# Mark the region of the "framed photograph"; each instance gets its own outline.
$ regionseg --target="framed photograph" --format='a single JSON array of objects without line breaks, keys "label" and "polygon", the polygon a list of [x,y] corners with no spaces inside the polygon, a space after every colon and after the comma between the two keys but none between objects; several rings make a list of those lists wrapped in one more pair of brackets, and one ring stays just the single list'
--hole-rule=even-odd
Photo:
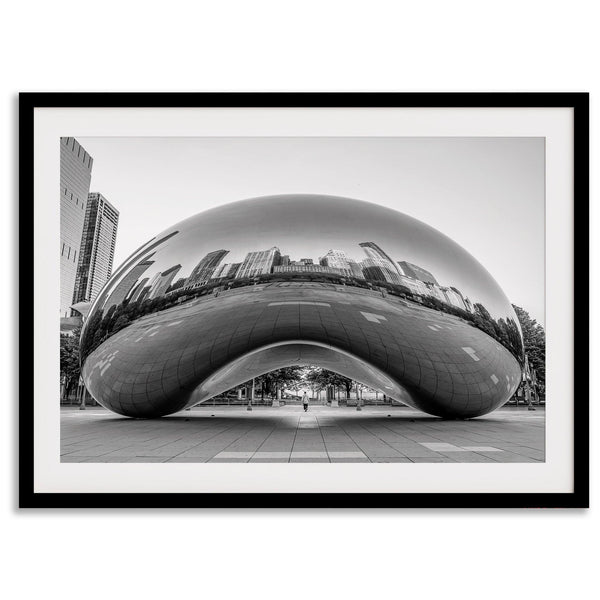
[{"label": "framed photograph", "polygon": [[20,507],[248,507],[255,508],[366,507],[588,507],[588,95],[584,93],[189,93],[25,93],[20,95]]}]

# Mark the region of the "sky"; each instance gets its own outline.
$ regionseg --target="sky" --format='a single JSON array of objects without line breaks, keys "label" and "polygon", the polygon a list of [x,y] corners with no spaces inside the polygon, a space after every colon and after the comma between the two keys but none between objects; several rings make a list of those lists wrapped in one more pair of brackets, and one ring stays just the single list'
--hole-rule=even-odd
[{"label": "sky", "polygon": [[293,138],[118,138],[80,137],[79,141],[94,159],[90,192],[101,192],[120,212],[119,225],[113,273],[128,256],[149,239],[168,227],[201,211],[243,199],[276,194],[325,194],[348,197],[375,203],[406,213],[447,235],[475,257],[493,276],[512,303],[522,306],[540,323],[544,325],[544,138],[329,138],[315,137]]}]

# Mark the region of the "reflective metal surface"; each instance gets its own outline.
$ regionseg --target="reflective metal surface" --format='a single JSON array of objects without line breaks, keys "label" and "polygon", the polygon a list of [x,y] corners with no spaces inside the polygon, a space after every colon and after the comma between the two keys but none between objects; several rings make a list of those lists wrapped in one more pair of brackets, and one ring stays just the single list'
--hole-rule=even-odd
[{"label": "reflective metal surface", "polygon": [[83,330],[81,344],[83,374],[87,387],[98,402],[120,414],[137,417],[154,417],[178,411],[277,367],[295,364],[317,364],[353,378],[414,407],[439,416],[469,417],[484,414],[505,403],[518,385],[523,351],[521,331],[510,303],[488,272],[467,252],[443,234],[406,215],[376,205],[345,198],[316,195],[285,195],[246,200],[206,211],[177,224],[148,241],[117,270],[93,304]]}]

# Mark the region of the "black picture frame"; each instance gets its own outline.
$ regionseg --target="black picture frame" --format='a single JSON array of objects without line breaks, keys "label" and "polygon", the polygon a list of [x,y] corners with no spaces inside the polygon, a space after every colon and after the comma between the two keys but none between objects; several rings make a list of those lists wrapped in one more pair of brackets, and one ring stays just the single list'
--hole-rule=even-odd
[{"label": "black picture frame", "polygon": [[[589,506],[589,243],[589,93],[362,93],[22,93],[19,97],[19,242],[20,335],[19,366],[20,394],[19,409],[19,507],[24,508],[336,508],[517,508],[521,507],[584,508]],[[30,288],[33,270],[34,146],[34,109],[43,107],[125,107],[129,108],[194,107],[407,107],[468,108],[499,107],[534,108],[565,107],[573,109],[574,193],[574,300],[576,307],[572,324],[575,349],[573,390],[574,404],[573,493],[245,493],[38,493],[34,491],[34,399],[30,384],[32,369],[36,368],[33,358],[34,330],[34,298],[25,291]]]}]

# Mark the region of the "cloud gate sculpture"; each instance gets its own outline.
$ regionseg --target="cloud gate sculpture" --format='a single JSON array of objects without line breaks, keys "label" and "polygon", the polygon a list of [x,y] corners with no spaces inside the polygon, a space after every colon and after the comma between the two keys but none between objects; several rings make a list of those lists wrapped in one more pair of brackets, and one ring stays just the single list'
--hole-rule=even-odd
[{"label": "cloud gate sculpture", "polygon": [[146,419],[170,414],[206,400],[266,372],[290,365],[317,365],[349,377],[410,406],[444,418],[469,418],[486,414],[508,401],[520,382],[524,345],[517,318],[507,298],[487,271],[460,246],[436,230],[404,214],[377,205],[346,198],[320,195],[284,195],[245,200],[208,210],[172,226],[145,243],[121,265],[97,297],[86,320],[81,337],[82,374],[88,390],[101,405],[121,415]]}]

